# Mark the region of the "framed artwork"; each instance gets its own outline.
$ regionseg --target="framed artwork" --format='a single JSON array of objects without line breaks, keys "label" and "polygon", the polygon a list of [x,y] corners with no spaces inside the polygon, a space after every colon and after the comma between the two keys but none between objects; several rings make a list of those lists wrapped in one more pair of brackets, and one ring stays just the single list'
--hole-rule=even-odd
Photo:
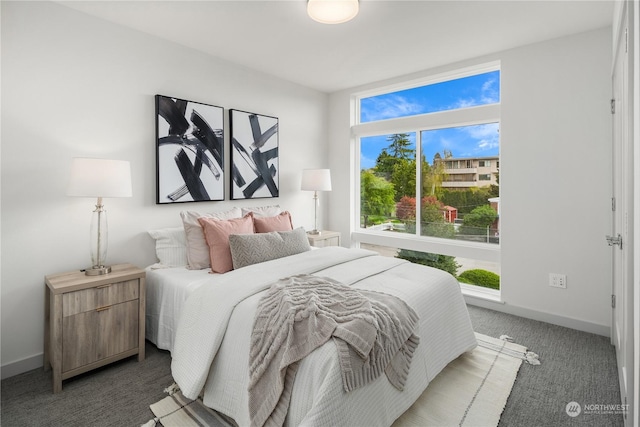
[{"label": "framed artwork", "polygon": [[224,108],[160,95],[156,95],[156,142],[157,204],[184,202],[217,201],[224,200]]},{"label": "framed artwork", "polygon": [[279,189],[278,118],[231,109],[230,113],[231,141],[231,200],[279,197]]}]

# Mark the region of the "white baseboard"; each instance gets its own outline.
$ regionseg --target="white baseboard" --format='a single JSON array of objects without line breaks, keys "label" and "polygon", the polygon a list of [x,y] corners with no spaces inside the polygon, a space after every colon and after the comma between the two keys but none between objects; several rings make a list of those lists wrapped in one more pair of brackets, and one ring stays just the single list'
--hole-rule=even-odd
[{"label": "white baseboard", "polygon": [[505,302],[493,301],[464,294],[464,297],[467,304],[481,307],[521,317],[544,322],[586,332],[609,337],[611,336],[611,330],[610,326],[597,324],[590,322],[526,308],[518,306],[511,305]]},{"label": "white baseboard", "polygon": [[0,379],[4,379],[35,369],[43,367],[43,353],[42,353],[23,359],[0,366]]}]

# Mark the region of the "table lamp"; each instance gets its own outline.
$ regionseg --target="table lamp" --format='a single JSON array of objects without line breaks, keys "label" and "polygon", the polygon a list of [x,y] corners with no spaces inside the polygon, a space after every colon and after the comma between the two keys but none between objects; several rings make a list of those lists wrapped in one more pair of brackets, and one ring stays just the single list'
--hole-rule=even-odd
[{"label": "table lamp", "polygon": [[331,191],[331,184],[330,169],[306,169],[302,171],[302,178],[301,189],[305,191],[314,191],[314,229],[308,233],[316,235],[321,234],[317,227],[317,209],[319,202],[318,195],[318,191]]},{"label": "table lamp", "polygon": [[102,202],[102,198],[121,197],[132,197],[130,162],[126,161],[90,158],[72,158],[71,173],[67,192],[67,196],[90,197],[96,197],[97,201],[93,214],[90,231],[90,242],[92,267],[86,269],[85,274],[91,276],[107,274],[111,272],[111,267],[105,265],[108,241],[107,236],[107,222],[106,211]]}]

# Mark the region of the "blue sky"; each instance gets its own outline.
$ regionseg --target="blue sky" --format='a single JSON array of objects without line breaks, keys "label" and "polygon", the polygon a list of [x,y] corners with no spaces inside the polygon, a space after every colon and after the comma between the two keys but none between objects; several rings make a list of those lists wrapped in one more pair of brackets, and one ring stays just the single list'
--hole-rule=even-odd
[{"label": "blue sky", "polygon": [[[500,71],[495,71],[464,78],[362,99],[361,104],[361,123],[381,120],[495,103],[500,102]],[[422,135],[423,145],[422,149],[430,165],[436,152],[442,153],[445,149],[451,151],[454,157],[494,156],[499,154],[499,127],[497,123],[426,131]],[[387,135],[382,136],[366,137],[361,139],[361,167],[365,169],[375,166],[375,161],[382,149],[388,147]],[[415,134],[410,134],[410,139],[415,149]]]}]

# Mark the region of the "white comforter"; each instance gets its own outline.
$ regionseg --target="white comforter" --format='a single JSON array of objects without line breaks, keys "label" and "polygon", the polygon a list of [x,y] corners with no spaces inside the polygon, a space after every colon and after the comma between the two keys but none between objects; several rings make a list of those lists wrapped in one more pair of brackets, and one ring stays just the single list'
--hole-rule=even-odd
[{"label": "white comforter", "polygon": [[447,273],[394,258],[382,257],[371,251],[330,247],[250,266],[227,273],[210,284],[204,283],[194,291],[184,305],[173,348],[172,375],[186,397],[194,399],[204,390],[203,400],[205,404],[233,418],[241,426],[249,425],[248,402],[248,369],[249,345],[254,313],[263,290],[267,289],[274,280],[296,274],[315,274],[328,277],[354,287],[388,293],[404,299],[420,316],[419,328],[420,344],[414,356],[404,392],[399,391],[383,376],[361,388],[348,393],[343,391],[339,364],[333,342],[328,342],[302,361],[297,374],[286,425],[340,426],[388,426],[416,400],[429,383],[452,359],[475,347],[476,341],[458,283]]}]

